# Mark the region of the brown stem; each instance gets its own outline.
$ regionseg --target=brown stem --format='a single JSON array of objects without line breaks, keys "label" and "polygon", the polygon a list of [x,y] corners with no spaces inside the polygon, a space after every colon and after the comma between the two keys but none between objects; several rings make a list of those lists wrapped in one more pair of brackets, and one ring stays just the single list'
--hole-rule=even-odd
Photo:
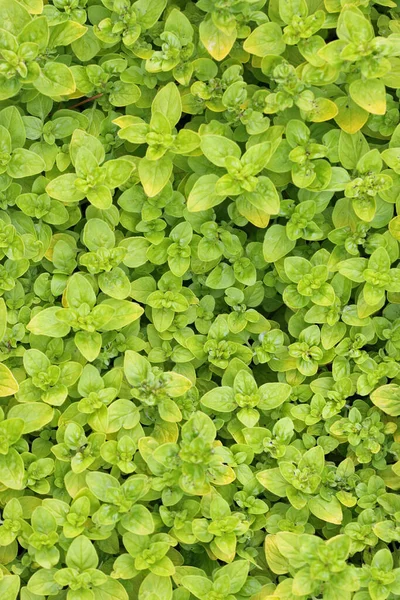
[{"label": "brown stem", "polygon": [[68,108],[73,109],[90,102],[99,98],[103,96],[103,93],[100,93],[96,95],[86,99]]}]

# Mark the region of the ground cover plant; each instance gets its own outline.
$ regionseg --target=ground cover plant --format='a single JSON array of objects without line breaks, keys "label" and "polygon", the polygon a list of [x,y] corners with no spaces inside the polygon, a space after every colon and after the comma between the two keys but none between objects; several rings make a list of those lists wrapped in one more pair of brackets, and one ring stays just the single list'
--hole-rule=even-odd
[{"label": "ground cover plant", "polygon": [[400,596],[400,433],[400,257],[400,7],[393,0],[53,0],[0,0],[0,600],[389,600]]}]

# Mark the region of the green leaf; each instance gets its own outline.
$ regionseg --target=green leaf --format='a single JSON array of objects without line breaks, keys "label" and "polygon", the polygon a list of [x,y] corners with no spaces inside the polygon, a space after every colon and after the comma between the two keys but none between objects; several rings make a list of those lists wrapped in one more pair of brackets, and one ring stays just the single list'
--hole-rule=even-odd
[{"label": "green leaf", "polygon": [[73,540],[66,554],[66,563],[68,567],[77,569],[79,571],[84,571],[88,569],[95,569],[98,564],[98,556],[92,543],[86,536],[82,535]]},{"label": "green leaf", "polygon": [[334,118],[336,122],[342,130],[349,134],[353,134],[360,130],[364,126],[368,119],[368,112],[356,104],[350,97],[343,96],[335,99],[335,102],[339,110],[337,114]]},{"label": "green leaf", "polygon": [[192,382],[186,377],[178,373],[172,372],[166,372],[163,377],[165,388],[166,393],[173,398],[181,396],[185,394],[192,386]]},{"label": "green leaf", "polygon": [[218,412],[230,412],[234,410],[237,406],[237,405],[234,399],[234,394],[233,390],[229,387],[219,387],[211,390],[205,394],[201,399],[201,403],[205,406],[209,408]]},{"label": "green leaf", "polygon": [[2,341],[6,332],[7,324],[7,308],[3,298],[0,298],[0,342]]},{"label": "green leaf", "polygon": [[72,308],[78,308],[83,304],[87,304],[92,308],[96,302],[96,296],[92,286],[83,274],[78,273],[74,273],[70,278],[66,287],[65,296],[66,306]]},{"label": "green leaf", "polygon": [[16,405],[11,408],[8,414],[9,418],[18,418],[24,420],[24,426],[23,433],[30,433],[41,429],[53,420],[54,412],[52,407],[47,404],[31,402],[33,403],[28,402],[21,405]]},{"label": "green leaf", "polygon": [[374,79],[368,80],[356,80],[351,83],[349,87],[349,92],[353,101],[367,112],[377,115],[383,115],[386,111],[386,97],[385,86],[380,80]]},{"label": "green leaf", "polygon": [[1,483],[8,488],[15,490],[19,490],[23,489],[24,465],[22,458],[14,448],[10,448],[7,454],[0,454],[0,483]]},{"label": "green leaf", "polygon": [[173,596],[171,579],[168,577],[161,577],[153,573],[149,573],[142,582],[139,589],[139,600],[172,600]]},{"label": "green leaf", "polygon": [[201,599],[206,598],[212,589],[212,584],[210,580],[205,577],[193,575],[187,575],[182,578],[181,582],[183,586],[197,598]]},{"label": "green leaf", "polygon": [[276,535],[267,535],[265,541],[265,552],[266,558],[268,565],[272,572],[280,575],[284,574],[288,572],[288,562],[284,556],[280,553],[278,545],[276,541]]},{"label": "green leaf", "polygon": [[110,307],[114,312],[112,318],[106,322],[106,324],[102,326],[102,330],[105,331],[119,330],[139,319],[144,312],[142,307],[137,303],[126,300],[122,300],[112,298],[104,300],[102,306]]},{"label": "green leaf", "polygon": [[249,562],[246,560],[237,560],[230,564],[224,566],[218,570],[215,576],[216,581],[222,577],[229,576],[230,588],[230,594],[238,594],[246,582],[249,570]]},{"label": "green leaf", "polygon": [[109,495],[109,490],[114,490],[119,488],[119,484],[117,479],[110,475],[105,473],[97,472],[88,472],[86,475],[86,481],[87,485],[92,493],[100,500],[107,502]]},{"label": "green leaf", "polygon": [[108,578],[106,582],[101,584],[101,586],[95,588],[95,600],[128,600],[128,594],[125,589],[120,582],[112,579]]},{"label": "green leaf", "polygon": [[225,159],[232,156],[233,157],[240,158],[241,153],[238,145],[229,139],[222,136],[214,135],[206,135],[201,137],[201,149],[205,156],[209,160],[214,164],[220,167],[225,167]]},{"label": "green leaf", "polygon": [[309,499],[308,506],[312,514],[313,514],[318,518],[326,522],[331,523],[338,525],[341,524],[343,517],[341,506],[338,500],[334,497],[328,501],[319,497]]},{"label": "green leaf", "polygon": [[171,126],[174,127],[178,122],[181,116],[182,110],[181,99],[178,88],[175,83],[171,82],[162,87],[153,100],[151,108],[152,110],[152,114],[159,112],[167,118]]},{"label": "green leaf", "polygon": [[119,107],[124,107],[136,103],[139,99],[141,95],[141,92],[139,87],[131,83],[120,81],[116,81],[114,84],[113,89],[109,97],[111,105]]},{"label": "green leaf", "polygon": [[57,319],[56,314],[61,309],[58,307],[51,307],[38,312],[27,325],[27,329],[35,335],[43,335],[51,337],[61,338],[67,335],[70,330],[70,326],[65,323],[61,322]]},{"label": "green leaf", "polygon": [[279,1],[279,15],[282,20],[286,23],[290,23],[295,16],[303,18],[307,16],[308,12],[307,4],[305,0],[288,0],[285,2]]},{"label": "green leaf", "polygon": [[74,186],[77,179],[77,175],[72,173],[67,174],[61,175],[50,181],[46,188],[46,192],[50,197],[69,203],[77,202],[85,197],[84,193]]},{"label": "green leaf", "polygon": [[41,93],[47,96],[54,97],[71,94],[75,91],[75,82],[72,73],[68,67],[61,63],[57,63],[47,63],[34,83],[37,90]]},{"label": "green leaf", "polygon": [[132,350],[127,350],[125,354],[124,363],[124,371],[129,383],[134,386],[139,385],[142,381],[146,380],[149,374],[150,370],[150,364],[147,359],[142,356],[138,353]]},{"label": "green leaf", "polygon": [[259,26],[248,36],[243,45],[244,50],[259,57],[263,57],[270,54],[275,55],[280,55],[285,51],[286,45],[282,39],[282,31],[280,26],[274,22],[267,22]]},{"label": "green leaf", "polygon": [[115,243],[115,235],[106,221],[98,218],[93,218],[86,222],[83,232],[83,242],[90,251],[95,251],[101,248],[106,248],[110,249],[114,247]]},{"label": "green leaf", "polygon": [[16,600],[19,592],[20,586],[20,579],[18,575],[5,575],[0,581],[0,592],[2,600]]},{"label": "green leaf", "polygon": [[6,129],[10,136],[12,149],[23,147],[26,141],[25,129],[24,122],[18,110],[15,106],[9,106],[0,111],[0,125]]},{"label": "green leaf", "polygon": [[337,34],[339,38],[356,44],[360,44],[368,42],[374,37],[374,30],[372,25],[359,9],[355,7],[347,7],[341,11],[337,26]]},{"label": "green leaf", "polygon": [[390,383],[379,387],[372,392],[370,396],[372,402],[376,406],[382,410],[383,412],[392,416],[400,416],[400,386],[394,383]]},{"label": "green leaf", "polygon": [[28,11],[20,3],[15,0],[0,0],[0,15],[1,25],[3,29],[15,35],[18,35],[26,25],[30,22],[31,18]]},{"label": "green leaf", "polygon": [[234,29],[229,34],[216,27],[212,19],[202,20],[199,28],[200,40],[214,60],[221,61],[228,55],[236,39],[236,33]]},{"label": "green leaf", "polygon": [[17,393],[19,388],[18,383],[12,373],[6,365],[0,363],[0,397],[4,397],[13,395],[13,394]]},{"label": "green leaf", "polygon": [[287,236],[285,227],[281,225],[272,225],[267,231],[264,238],[263,249],[264,258],[267,262],[272,263],[287,255],[295,246],[295,241],[290,240]]},{"label": "green leaf", "polygon": [[104,166],[105,177],[105,181],[108,186],[112,188],[119,187],[128,180],[134,168],[134,165],[130,161],[122,159],[115,159],[107,162]]},{"label": "green leaf", "polygon": [[132,507],[128,515],[124,516],[121,521],[122,525],[130,532],[139,535],[148,535],[154,533],[154,522],[151,514],[149,510],[144,506],[138,504]]},{"label": "green leaf", "polygon": [[215,193],[215,187],[216,183],[219,179],[217,175],[211,174],[201,176],[195,183],[188,197],[187,209],[191,212],[196,212],[208,210],[210,208],[219,204],[224,200],[224,196],[219,195]]},{"label": "green leaf", "polygon": [[265,167],[269,161],[271,157],[273,148],[271,142],[265,142],[253,145],[245,152],[241,160],[242,164],[252,167],[252,172],[253,174],[257,173]]},{"label": "green leaf", "polygon": [[139,163],[138,169],[140,180],[146,193],[149,197],[153,197],[160,193],[167,184],[172,172],[173,163],[166,155],[155,161],[149,160],[146,158],[142,158]]},{"label": "green leaf", "polygon": [[360,132],[353,134],[342,132],[341,131],[339,139],[339,145],[338,150],[340,161],[345,169],[354,169],[356,166],[360,158],[368,151],[369,147],[362,133]]},{"label": "green leaf", "polygon": [[258,405],[262,410],[271,410],[278,407],[282,404],[288,399],[290,395],[292,390],[290,385],[283,383],[267,383],[263,385],[259,388],[261,399]]},{"label": "green leaf", "polygon": [[79,38],[72,42],[71,47],[75,55],[80,61],[84,62],[89,61],[96,56],[100,49],[101,45],[99,41],[95,35],[92,27],[87,27],[86,31],[83,36]]},{"label": "green leaf", "polygon": [[57,594],[60,590],[60,586],[54,581],[54,576],[57,572],[57,569],[44,569],[44,568],[36,571],[29,579],[27,587],[30,592],[39,596],[44,596],[49,594],[53,595]]},{"label": "green leaf", "polygon": [[42,158],[35,153],[22,148],[18,148],[13,152],[11,160],[8,165],[7,172],[12,178],[20,178],[33,176],[39,173],[45,169],[45,164]]},{"label": "green leaf", "polygon": [[100,352],[102,344],[102,337],[100,333],[94,332],[91,333],[87,332],[80,331],[76,333],[74,338],[75,344],[80,352],[85,359],[92,363],[98,356]]},{"label": "green leaf", "polygon": [[50,31],[49,46],[53,48],[60,46],[67,46],[71,44],[83,36],[87,32],[87,27],[77,22],[73,21],[66,21],[56,25],[52,27]]}]

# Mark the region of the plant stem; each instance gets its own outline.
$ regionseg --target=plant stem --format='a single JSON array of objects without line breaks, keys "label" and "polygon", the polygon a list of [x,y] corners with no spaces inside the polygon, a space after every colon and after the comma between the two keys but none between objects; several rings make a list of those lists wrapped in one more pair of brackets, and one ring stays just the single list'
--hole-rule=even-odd
[{"label": "plant stem", "polygon": [[76,104],[68,108],[73,109],[90,102],[99,98],[103,96],[103,95],[104,94],[100,93],[96,95],[79,102]]}]

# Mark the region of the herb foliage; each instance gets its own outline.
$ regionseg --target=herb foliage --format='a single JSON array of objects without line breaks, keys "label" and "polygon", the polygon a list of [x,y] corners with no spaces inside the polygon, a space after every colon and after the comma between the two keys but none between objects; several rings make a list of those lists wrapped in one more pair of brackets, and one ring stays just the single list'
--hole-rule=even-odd
[{"label": "herb foliage", "polygon": [[397,421],[400,415],[400,111],[400,19],[398,2],[385,0],[51,0],[0,0],[0,510],[0,600],[351,600],[389,600],[400,596],[400,439]]}]

